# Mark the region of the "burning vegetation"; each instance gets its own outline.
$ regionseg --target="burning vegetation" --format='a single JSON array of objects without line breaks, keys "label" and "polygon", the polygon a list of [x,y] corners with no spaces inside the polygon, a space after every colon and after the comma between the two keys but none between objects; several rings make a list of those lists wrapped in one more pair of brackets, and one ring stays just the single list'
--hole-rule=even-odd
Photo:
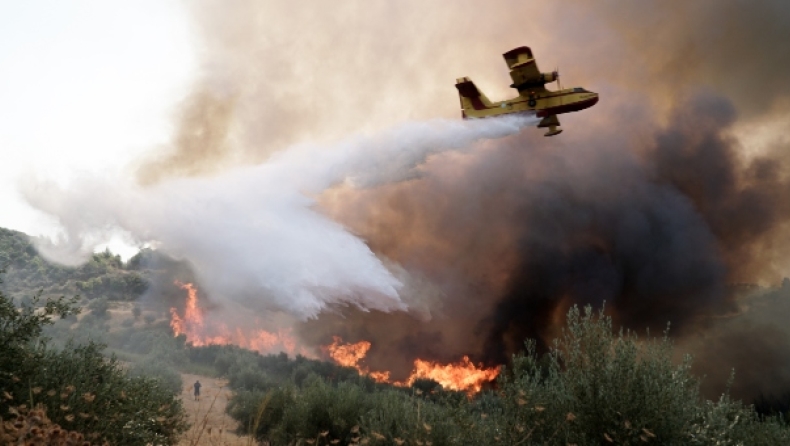
[{"label": "burning vegetation", "polygon": [[285,352],[291,355],[301,354],[306,356],[310,356],[306,348],[300,347],[288,329],[281,329],[275,332],[258,329],[246,331],[239,326],[232,330],[224,323],[217,323],[206,321],[204,311],[198,304],[198,290],[194,284],[175,281],[176,285],[187,293],[183,315],[179,315],[177,308],[170,307],[170,325],[174,336],[184,335],[187,342],[194,346],[221,345],[234,345],[262,353],[272,353]]},{"label": "burning vegetation", "polygon": [[354,368],[362,375],[368,375],[377,382],[391,384],[397,386],[408,387],[414,384],[418,379],[428,379],[436,382],[446,389],[466,392],[472,394],[479,392],[485,383],[493,381],[498,375],[500,367],[486,368],[481,365],[475,366],[466,355],[458,363],[442,364],[431,361],[419,359],[415,359],[413,370],[407,379],[402,381],[391,380],[389,371],[370,371],[368,367],[361,364],[372,344],[366,340],[355,343],[343,343],[341,338],[334,336],[333,343],[323,348],[337,364]]},{"label": "burning vegetation", "polygon": [[[420,379],[433,380],[447,390],[463,391],[472,394],[480,392],[484,385],[495,380],[501,367],[486,368],[482,364],[474,365],[467,355],[457,362],[444,364],[424,359],[414,359],[412,373],[404,380],[392,380],[390,371],[372,371],[364,363],[365,357],[372,346],[371,342],[361,341],[354,343],[344,343],[341,337],[334,336],[331,344],[319,347],[321,351],[338,365],[353,368],[361,375],[368,376],[375,381],[401,387],[409,387]],[[308,349],[300,345],[296,339],[286,330],[280,330],[275,333],[260,329],[254,330],[248,334],[240,327],[231,332],[225,324],[209,324],[205,322],[204,312],[198,304],[198,290],[194,284],[175,281],[176,285],[187,293],[182,317],[175,307],[170,308],[170,325],[174,336],[184,335],[188,343],[196,347],[214,345],[234,345],[265,354],[283,352],[293,355],[298,353],[308,357],[315,357]]]}]

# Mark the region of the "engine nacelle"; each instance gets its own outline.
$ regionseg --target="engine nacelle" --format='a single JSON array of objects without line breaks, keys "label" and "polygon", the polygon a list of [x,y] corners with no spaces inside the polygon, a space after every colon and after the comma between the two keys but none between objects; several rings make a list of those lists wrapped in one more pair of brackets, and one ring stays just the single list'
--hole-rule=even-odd
[{"label": "engine nacelle", "polygon": [[558,71],[552,71],[554,72],[546,73],[541,73],[540,78],[542,83],[550,83],[558,80],[559,76],[559,75]]}]

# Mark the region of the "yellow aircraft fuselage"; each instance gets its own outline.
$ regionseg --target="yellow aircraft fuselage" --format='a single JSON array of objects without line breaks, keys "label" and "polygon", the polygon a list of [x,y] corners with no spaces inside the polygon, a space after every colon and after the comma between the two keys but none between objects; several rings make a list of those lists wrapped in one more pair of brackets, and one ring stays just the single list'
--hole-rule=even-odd
[{"label": "yellow aircraft fuselage", "polygon": [[552,136],[562,132],[556,115],[578,111],[591,107],[599,101],[598,94],[579,87],[550,91],[545,88],[545,84],[558,80],[559,75],[556,71],[551,73],[539,73],[532,52],[528,47],[520,47],[503,54],[510,69],[514,84],[510,86],[519,90],[520,95],[515,98],[498,102],[491,102],[468,77],[458,78],[456,84],[461,101],[462,115],[463,119],[484,118],[513,114],[520,114],[542,118],[539,127],[550,127],[545,136]]}]

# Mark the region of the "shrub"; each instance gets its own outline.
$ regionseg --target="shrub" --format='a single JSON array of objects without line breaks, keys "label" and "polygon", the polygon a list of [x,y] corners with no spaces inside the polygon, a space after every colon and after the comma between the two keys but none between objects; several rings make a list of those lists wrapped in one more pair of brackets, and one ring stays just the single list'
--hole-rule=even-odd
[{"label": "shrub", "polygon": [[158,361],[142,361],[131,366],[129,370],[129,376],[134,377],[143,377],[150,378],[157,381],[162,388],[175,395],[180,394],[183,386],[183,381],[180,374],[172,368]]},{"label": "shrub", "polygon": [[177,437],[185,428],[181,403],[155,380],[144,378],[129,378],[114,358],[106,358],[101,354],[102,346],[92,343],[82,346],[66,345],[62,351],[56,351],[47,347],[47,339],[41,337],[43,326],[52,323],[52,316],[75,313],[74,300],[48,300],[41,310],[33,308],[38,302],[38,296],[33,298],[34,305],[17,310],[9,299],[0,293],[0,387],[3,391],[0,401],[0,417],[6,418],[16,410],[41,404],[51,420],[67,429],[89,434],[99,442],[106,441],[114,445],[175,444]]},{"label": "shrub", "polygon": [[287,385],[264,392],[257,390],[242,390],[235,392],[226,409],[227,413],[234,419],[239,422],[239,432],[244,434],[251,435],[258,439],[268,438],[271,431],[279,426],[282,421],[286,409],[295,399],[296,388]]},{"label": "shrub", "polygon": [[229,381],[229,385],[234,389],[245,390],[256,390],[263,391],[276,386],[277,382],[272,379],[267,373],[258,368],[254,365],[241,363],[231,367],[227,375]]},{"label": "shrub", "polygon": [[[647,339],[639,343],[636,336],[622,331],[616,335],[612,332],[611,320],[601,312],[595,315],[589,306],[582,313],[575,307],[568,312],[568,326],[549,352],[547,368],[541,366],[532,343],[527,343],[527,353],[514,357],[512,373],[504,373],[500,379],[502,409],[498,429],[509,443],[526,442],[528,432],[531,438],[580,444],[600,444],[605,441],[620,444],[638,444],[642,442],[665,444],[736,444],[742,429],[754,429],[754,410],[732,401],[725,393],[718,402],[703,401],[698,394],[698,381],[690,374],[691,358],[687,356],[679,366],[672,363],[672,345],[667,335],[660,339]],[[790,438],[790,431],[772,428],[771,438]]]},{"label": "shrub", "polygon": [[14,417],[13,421],[0,426],[0,444],[20,444],[55,445],[78,444],[84,446],[91,446],[90,442],[80,432],[65,430],[50,420],[46,414],[46,408],[39,405],[30,410],[26,407],[12,407],[8,410]]},{"label": "shrub", "polygon": [[[286,444],[299,439],[316,439],[325,437],[329,440],[338,440],[343,444],[349,444],[353,436],[353,428],[358,425],[361,415],[371,409],[370,398],[357,386],[351,383],[345,382],[333,387],[316,376],[312,376],[301,390],[295,394],[296,398],[288,401],[283,398],[282,418],[279,423],[272,427],[265,436],[275,444]],[[274,406],[275,402],[270,401],[269,405]]]},{"label": "shrub", "polygon": [[109,307],[109,303],[107,299],[101,298],[92,300],[88,305],[89,310],[90,309],[92,314],[100,318],[104,318],[109,314],[107,314]]},{"label": "shrub", "polygon": [[[242,424],[242,430],[274,445],[299,444],[356,444],[385,445],[418,444],[444,445],[517,444],[595,445],[608,444],[759,445],[790,444],[790,428],[779,418],[760,418],[753,409],[733,400],[725,393],[718,401],[704,401],[698,393],[698,381],[690,373],[691,359],[687,357],[680,364],[672,364],[672,345],[668,337],[640,339],[626,332],[613,333],[611,319],[587,307],[582,311],[574,307],[568,312],[567,327],[546,355],[538,357],[534,342],[526,342],[526,353],[514,356],[511,368],[501,373],[496,390],[484,392],[470,399],[459,393],[443,391],[427,380],[410,389],[381,388],[360,377],[355,380],[339,380],[334,372],[326,379],[311,370],[329,371],[309,361],[297,359],[291,373],[292,379],[303,383],[271,384],[247,391],[239,391],[228,406],[229,413]],[[256,372],[246,360],[227,362],[231,375],[234,369]],[[265,357],[279,368],[286,370],[279,358]]]}]

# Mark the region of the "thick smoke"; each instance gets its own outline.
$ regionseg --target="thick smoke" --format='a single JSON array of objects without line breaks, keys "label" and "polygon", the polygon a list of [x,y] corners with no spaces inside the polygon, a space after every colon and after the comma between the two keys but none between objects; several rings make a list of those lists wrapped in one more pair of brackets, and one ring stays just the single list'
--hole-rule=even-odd
[{"label": "thick smoke", "polygon": [[167,254],[190,261],[210,295],[252,308],[282,310],[300,317],[314,317],[330,302],[350,302],[362,308],[388,311],[407,308],[397,293],[401,285],[363,241],[314,210],[312,197],[332,186],[344,182],[367,187],[382,183],[405,180],[419,174],[417,168],[431,154],[449,150],[464,150],[477,139],[501,137],[516,132],[530,121],[520,118],[474,122],[438,121],[406,124],[373,137],[357,137],[328,148],[306,145],[290,148],[261,165],[233,169],[212,178],[189,178],[163,182],[144,188],[123,177],[86,179],[64,190],[45,184],[29,183],[25,190],[26,197],[34,206],[59,218],[67,233],[66,254],[83,255],[92,251],[96,234],[113,227],[121,228],[137,243],[152,243]]},{"label": "thick smoke", "polygon": [[[469,354],[487,363],[503,363],[531,337],[544,346],[556,335],[570,304],[605,305],[619,326],[659,333],[671,322],[673,336],[699,335],[714,323],[712,317],[733,314],[739,308],[724,285],[760,274],[771,278],[770,265],[761,256],[773,240],[780,240],[787,228],[790,185],[782,160],[767,158],[738,158],[739,143],[729,135],[737,114],[727,99],[701,92],[680,103],[665,126],[656,128],[645,147],[635,147],[608,135],[588,139],[584,144],[562,144],[549,148],[527,132],[487,144],[466,157],[440,157],[427,164],[420,180],[361,193],[350,190],[323,201],[336,217],[368,240],[372,249],[429,278],[443,290],[444,300],[434,307],[430,322],[402,314],[345,312],[345,320],[330,314],[304,325],[303,335],[318,343],[339,332],[352,340],[374,340],[368,364],[398,370],[395,358],[430,357],[444,359]],[[773,375],[789,376],[784,357],[772,355],[778,348],[762,348],[761,336],[772,328],[758,325],[754,330],[738,329],[737,336],[753,347],[724,357],[730,360],[710,361],[711,355],[702,355],[701,373],[749,367],[752,359],[774,366]],[[756,389],[755,374],[743,373],[737,396],[755,396],[744,389]],[[731,331],[711,331],[712,345],[724,344]],[[790,383],[785,379],[770,386],[773,390]]]},{"label": "thick smoke", "polygon": [[[704,217],[718,241],[730,273],[728,280],[735,282],[748,282],[766,278],[773,284],[781,281],[782,271],[771,274],[774,249],[783,250],[787,246],[777,242],[786,230],[790,216],[790,186],[786,161],[780,157],[767,155],[744,160],[742,146],[726,131],[736,122],[737,112],[731,103],[721,97],[704,94],[678,106],[665,130],[658,133],[649,155],[657,179],[672,185],[690,199]],[[787,152],[787,143],[774,148],[776,153]]]},{"label": "thick smoke", "polygon": [[[729,323],[736,312],[754,314],[726,291],[729,282],[777,283],[788,271],[790,192],[786,137],[762,126],[787,121],[790,57],[788,2],[724,0],[641,2],[487,2],[370,2],[358,0],[296,8],[286,0],[233,3],[206,1],[191,3],[202,45],[203,73],[180,111],[172,148],[138,166],[137,179],[152,186],[95,184],[62,194],[34,190],[29,194],[40,207],[62,217],[76,249],[106,224],[121,225],[138,240],[155,240],[172,253],[190,259],[208,283],[210,296],[251,304],[262,302],[316,317],[297,326],[307,345],[327,344],[333,335],[372,342],[369,367],[406,375],[414,357],[451,361],[467,354],[480,361],[502,363],[530,336],[545,344],[558,331],[569,304],[603,304],[620,326],[657,333],[670,321],[683,346],[699,354],[699,372],[749,369],[756,360],[775,380],[775,387],[760,387],[758,373],[739,373],[737,392],[744,397],[790,385],[787,347],[762,315],[748,324]],[[561,116],[566,133],[547,140],[531,129],[516,135],[514,126],[411,124],[380,135],[395,122],[459,116],[453,79],[469,74],[493,100],[506,96],[509,81],[500,53],[524,44],[531,45],[544,72],[560,65],[564,80],[602,93],[600,105],[581,113]],[[349,134],[362,132],[379,135],[336,143]],[[760,148],[744,145],[759,132]],[[219,175],[230,166],[256,164]],[[715,378],[713,392],[721,391],[722,378]],[[209,174],[216,178],[171,180]]]}]

